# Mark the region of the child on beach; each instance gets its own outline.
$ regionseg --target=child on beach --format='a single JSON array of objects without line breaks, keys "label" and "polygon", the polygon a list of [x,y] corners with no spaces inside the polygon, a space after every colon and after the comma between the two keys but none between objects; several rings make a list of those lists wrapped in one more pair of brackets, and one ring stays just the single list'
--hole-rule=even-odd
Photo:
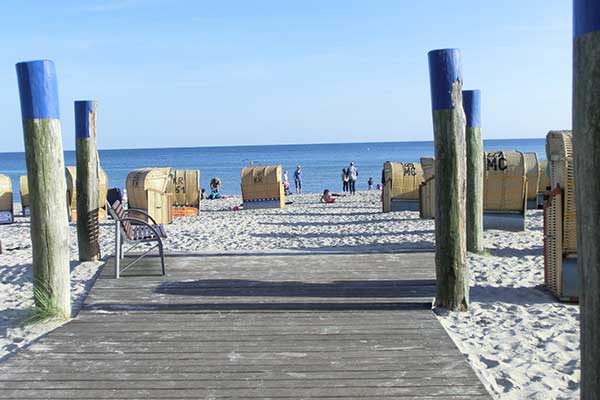
[{"label": "child on beach", "polygon": [[348,192],[349,188],[349,178],[348,173],[346,168],[342,169],[342,176],[343,192]]},{"label": "child on beach", "polygon": [[283,173],[282,178],[284,190],[284,194],[286,195],[290,195],[291,194],[289,189],[290,189],[288,174],[288,172],[286,169]]},{"label": "child on beach", "polygon": [[368,190],[373,190],[373,179],[371,176],[368,180]]}]

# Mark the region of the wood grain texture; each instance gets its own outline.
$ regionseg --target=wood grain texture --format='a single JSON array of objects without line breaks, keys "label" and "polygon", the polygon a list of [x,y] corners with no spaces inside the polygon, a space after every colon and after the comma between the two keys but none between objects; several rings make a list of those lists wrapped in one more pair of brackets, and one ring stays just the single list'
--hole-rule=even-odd
[{"label": "wood grain texture", "polygon": [[436,243],[436,263],[437,287],[436,306],[453,310],[464,310],[468,308],[469,281],[466,260],[466,150],[465,141],[465,118],[462,106],[462,86],[460,81],[455,81],[453,87],[452,95],[455,108],[446,110],[436,110],[433,114],[434,120],[436,195],[436,201],[437,207],[435,221]]},{"label": "wood grain texture", "polygon": [[[432,253],[384,254],[188,257],[169,257],[166,276],[142,276],[138,274],[160,272],[157,258],[144,258],[136,269],[125,271],[119,280],[112,279],[112,260],[106,264],[80,316],[0,365],[0,398],[126,398],[163,399],[167,398],[378,399],[403,398],[430,399],[490,399],[489,395],[430,310],[435,291],[434,262]],[[122,310],[113,309],[112,304],[121,304]]]},{"label": "wood grain texture", "polygon": [[574,42],[573,136],[576,181],[577,239],[578,264],[581,275],[581,291],[579,299],[581,311],[581,399],[600,399],[600,324],[600,241],[600,176],[598,172],[600,168],[600,98],[597,94],[600,89],[600,32],[593,32],[577,37]]},{"label": "wood grain texture", "polygon": [[56,304],[67,318],[71,316],[70,285],[69,244],[68,216],[67,212],[65,172],[60,123],[58,119],[34,119],[23,121],[25,152],[30,198],[32,254],[34,284],[41,290],[48,291]]},{"label": "wood grain texture", "polygon": [[481,128],[466,127],[467,176],[466,217],[467,251],[475,253],[480,253],[484,251],[483,240],[483,210],[484,170],[483,145]]},{"label": "wood grain texture", "polygon": [[87,113],[88,123],[84,125],[89,131],[87,137],[76,137],[76,157],[77,169],[76,186],[77,200],[77,233],[79,256],[79,261],[98,261],[100,257],[99,228],[99,210],[101,206],[99,198],[99,160],[96,142],[96,102],[92,102],[91,112]]}]

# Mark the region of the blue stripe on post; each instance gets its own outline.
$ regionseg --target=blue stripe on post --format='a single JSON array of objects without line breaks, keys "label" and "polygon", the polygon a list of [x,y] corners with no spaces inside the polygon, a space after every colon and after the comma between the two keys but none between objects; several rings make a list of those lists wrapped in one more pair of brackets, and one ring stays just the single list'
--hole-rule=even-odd
[{"label": "blue stripe on post", "polygon": [[576,38],[587,33],[598,31],[600,30],[600,1],[596,0],[574,0],[573,5],[573,23],[574,37]]},{"label": "blue stripe on post", "polygon": [[481,128],[481,116],[480,112],[481,102],[481,94],[480,90],[467,90],[462,92],[463,104],[464,111],[466,116],[466,128]]},{"label": "blue stripe on post", "polygon": [[38,61],[21,62],[16,64],[16,68],[20,95],[21,109],[23,120],[36,119],[59,119],[59,107],[58,98],[57,81],[54,63],[49,60],[40,60]]},{"label": "blue stripe on post", "polygon": [[75,101],[75,134],[76,138],[90,138],[89,114],[93,112],[94,106],[94,101],[85,100],[81,101]]},{"label": "blue stripe on post", "polygon": [[428,54],[431,90],[432,110],[452,109],[456,106],[452,103],[452,87],[454,82],[458,81],[462,81],[462,74],[460,60],[460,53],[458,49],[443,49],[439,50],[431,50]]}]

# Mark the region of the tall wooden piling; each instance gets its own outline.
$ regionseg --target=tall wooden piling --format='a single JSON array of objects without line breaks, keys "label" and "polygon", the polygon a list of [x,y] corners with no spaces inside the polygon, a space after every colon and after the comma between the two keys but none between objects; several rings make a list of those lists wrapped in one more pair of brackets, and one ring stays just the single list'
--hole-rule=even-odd
[{"label": "tall wooden piling", "polygon": [[462,78],[459,51],[455,48],[429,51],[429,64],[436,160],[435,166],[437,207],[435,220],[437,293],[435,306],[455,310],[466,310],[468,306],[469,282],[466,261],[466,211],[465,207],[466,179],[465,118],[462,101]]},{"label": "tall wooden piling", "polygon": [[99,229],[99,210],[102,205],[99,202],[99,162],[96,141],[96,117],[97,103],[93,101],[75,101],[76,171],[77,232],[79,256],[79,261],[96,261],[100,258]]},{"label": "tall wooden piling", "polygon": [[[60,124],[56,74],[53,62],[46,60],[17,63],[16,68],[19,88],[24,138],[26,163],[30,196],[31,232],[34,286],[39,293],[46,293],[50,298],[54,307],[58,308],[65,318],[70,317],[71,311],[70,293],[69,244],[69,233],[67,212],[65,172]],[[36,306],[47,307],[36,296]]]},{"label": "tall wooden piling", "polygon": [[480,253],[484,251],[483,242],[483,207],[484,173],[483,166],[484,162],[480,112],[481,94],[479,90],[463,91],[463,104],[466,120],[467,185],[466,204],[466,227],[467,251],[474,253]]},{"label": "tall wooden piling", "polygon": [[600,245],[600,180],[598,176],[600,169],[600,108],[600,37],[600,2],[591,0],[574,0],[573,105],[573,140],[576,178],[577,242],[578,264],[581,275],[581,291],[579,295],[581,320],[581,399],[600,399],[600,320]]}]

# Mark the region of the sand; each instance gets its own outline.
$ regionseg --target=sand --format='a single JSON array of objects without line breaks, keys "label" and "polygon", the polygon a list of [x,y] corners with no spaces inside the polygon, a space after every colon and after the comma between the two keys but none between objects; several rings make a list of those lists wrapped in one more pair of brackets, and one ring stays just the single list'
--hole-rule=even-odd
[{"label": "sand", "polygon": [[[491,231],[485,232],[485,244],[492,254],[484,256],[470,255],[468,259],[471,275],[471,307],[466,313],[439,313],[438,318],[494,397],[500,399],[570,399],[579,397],[579,306],[557,302],[543,287],[543,239],[541,211],[528,211],[527,231],[518,233]],[[414,249],[434,249],[434,220],[420,220],[417,212],[399,212],[384,214],[380,212],[379,192],[360,192],[355,197],[341,197],[335,205],[318,204],[319,194],[294,195],[289,198],[295,203],[282,210],[230,210],[241,202],[240,197],[203,202],[201,216],[191,218],[178,218],[167,229],[170,238],[165,243],[167,251],[195,253],[276,252],[369,252]],[[23,322],[33,304],[31,292],[31,249],[28,219],[20,217],[15,224],[0,226],[0,233],[5,251],[0,257],[0,357],[6,357],[60,324],[53,322],[23,327]],[[99,263],[78,264],[74,223],[71,227],[71,245],[73,301],[80,304],[94,279]],[[101,240],[103,255],[112,254],[113,224],[107,221],[101,225]]]}]

